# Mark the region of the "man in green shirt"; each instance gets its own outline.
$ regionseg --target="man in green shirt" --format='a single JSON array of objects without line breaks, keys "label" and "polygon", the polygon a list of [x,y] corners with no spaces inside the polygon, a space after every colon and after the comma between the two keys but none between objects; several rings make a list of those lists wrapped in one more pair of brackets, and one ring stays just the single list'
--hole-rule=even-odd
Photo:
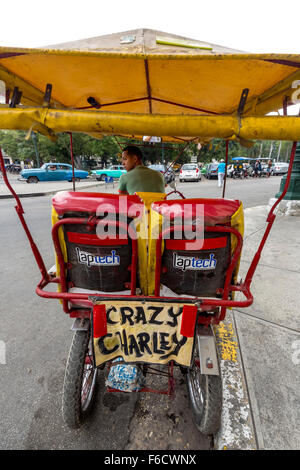
[{"label": "man in green shirt", "polygon": [[165,185],[164,176],[159,172],[148,168],[144,166],[142,160],[143,156],[141,151],[138,147],[130,145],[123,149],[122,156],[122,164],[127,172],[120,177],[119,184],[119,193],[132,195],[138,192],[150,192],[165,193]]}]

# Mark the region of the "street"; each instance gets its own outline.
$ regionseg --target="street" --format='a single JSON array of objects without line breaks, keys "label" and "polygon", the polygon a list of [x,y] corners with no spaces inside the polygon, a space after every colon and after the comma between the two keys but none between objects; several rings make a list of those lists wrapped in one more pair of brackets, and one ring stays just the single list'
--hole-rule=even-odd
[{"label": "street", "polygon": [[[228,178],[226,182],[225,191],[225,198],[236,199],[243,201],[244,208],[267,204],[270,198],[275,196],[279,189],[281,178],[282,177],[275,176],[268,178],[248,178],[243,180]],[[200,183],[183,182],[176,185],[179,191],[184,193],[185,197],[193,198],[196,197],[222,197],[223,188],[217,188],[217,179],[208,180],[203,177]]]},{"label": "street", "polygon": [[[41,299],[35,293],[35,288],[41,277],[34,260],[26,237],[17,217],[12,199],[0,199],[0,221],[2,229],[0,233],[1,259],[1,317],[0,340],[6,344],[6,364],[0,364],[1,416],[0,449],[170,449],[209,449],[212,441],[199,433],[192,423],[184,377],[179,372],[176,376],[176,397],[172,402],[165,396],[149,394],[104,393],[103,377],[99,374],[96,406],[89,420],[80,430],[72,431],[65,426],[61,417],[61,396],[65,366],[72,335],[70,328],[73,322],[63,311],[58,301]],[[54,264],[53,248],[51,237],[51,195],[40,197],[30,197],[22,199],[26,220],[48,268]],[[227,180],[225,197],[241,199],[245,208],[265,205],[278,191],[281,177],[241,180]],[[180,183],[176,187],[188,197],[222,197],[222,189],[217,187],[217,181],[203,179],[198,183]],[[88,190],[116,192],[118,187],[115,183],[114,188],[102,186]]]}]

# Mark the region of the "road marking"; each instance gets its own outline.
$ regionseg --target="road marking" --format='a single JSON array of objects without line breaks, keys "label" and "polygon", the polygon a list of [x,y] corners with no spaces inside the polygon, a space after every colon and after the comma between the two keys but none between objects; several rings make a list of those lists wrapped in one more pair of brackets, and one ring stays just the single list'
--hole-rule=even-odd
[{"label": "road marking", "polygon": [[247,389],[242,367],[239,346],[234,327],[232,313],[231,311],[227,311],[225,320],[214,328],[216,339],[222,379],[223,395],[223,401],[220,430],[214,437],[214,445],[217,450],[229,449],[230,450],[257,450],[257,445]]}]

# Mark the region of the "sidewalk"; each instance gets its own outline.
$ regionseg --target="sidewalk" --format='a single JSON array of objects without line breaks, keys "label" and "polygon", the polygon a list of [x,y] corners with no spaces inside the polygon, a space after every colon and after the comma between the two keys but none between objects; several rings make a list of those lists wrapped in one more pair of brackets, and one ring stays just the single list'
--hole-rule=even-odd
[{"label": "sidewalk", "polygon": [[[233,323],[239,348],[239,358],[244,381],[244,392],[248,395],[254,436],[251,441],[251,426],[247,428],[249,438],[245,448],[289,450],[300,449],[300,303],[299,295],[300,277],[300,217],[278,215],[262,253],[261,259],[254,276],[251,290],[255,300],[249,308],[230,311],[228,317]],[[243,252],[239,276],[244,278],[260,242],[266,226],[267,206],[245,209],[245,232]],[[235,429],[231,430],[232,435],[226,431],[226,422],[216,440],[216,448],[245,449],[240,442],[237,448],[238,437],[233,440]],[[243,421],[243,412],[247,411],[245,406],[235,409],[234,404],[230,404],[237,426]]]},{"label": "sidewalk", "polygon": [[[19,181],[19,175],[12,175],[8,174],[9,181],[19,197],[28,197],[41,196],[49,194],[54,194],[59,191],[65,191],[63,190],[72,191],[73,189],[73,183],[66,181],[57,181],[41,182],[34,184],[28,184],[27,182]],[[104,182],[100,182],[94,179],[88,179],[75,183],[75,188],[79,190],[87,189],[95,187],[95,192],[99,191],[98,187],[102,187],[106,184]],[[4,182],[2,176],[0,179],[0,198],[11,198],[13,197],[6,186]],[[110,188],[112,185],[110,182]],[[115,186],[118,183],[114,183]]]}]

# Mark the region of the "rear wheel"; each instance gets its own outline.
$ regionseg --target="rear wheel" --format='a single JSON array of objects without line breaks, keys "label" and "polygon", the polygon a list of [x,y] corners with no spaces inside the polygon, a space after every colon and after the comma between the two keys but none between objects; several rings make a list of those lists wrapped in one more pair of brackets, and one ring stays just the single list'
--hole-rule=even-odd
[{"label": "rear wheel", "polygon": [[29,178],[28,176],[27,183],[31,184],[32,183],[38,183],[39,181],[38,177],[34,176],[30,176]]},{"label": "rear wheel", "polygon": [[107,176],[106,174],[102,174],[100,177],[100,181],[105,181],[105,180]]},{"label": "rear wheel", "polygon": [[196,340],[195,342],[193,354],[192,365],[188,370],[187,375],[187,384],[191,406],[193,413],[193,419],[196,426],[201,433],[208,435],[213,434],[219,430],[221,418],[222,400],[222,386],[221,377],[216,375],[208,375],[200,373],[200,366],[198,344]]},{"label": "rear wheel", "polygon": [[85,420],[92,408],[94,399],[96,386],[97,370],[94,366],[91,343],[91,333],[89,329],[88,331],[76,331],[73,337],[66,368],[64,381],[62,405],[62,413],[65,423],[71,428],[78,428]]}]

